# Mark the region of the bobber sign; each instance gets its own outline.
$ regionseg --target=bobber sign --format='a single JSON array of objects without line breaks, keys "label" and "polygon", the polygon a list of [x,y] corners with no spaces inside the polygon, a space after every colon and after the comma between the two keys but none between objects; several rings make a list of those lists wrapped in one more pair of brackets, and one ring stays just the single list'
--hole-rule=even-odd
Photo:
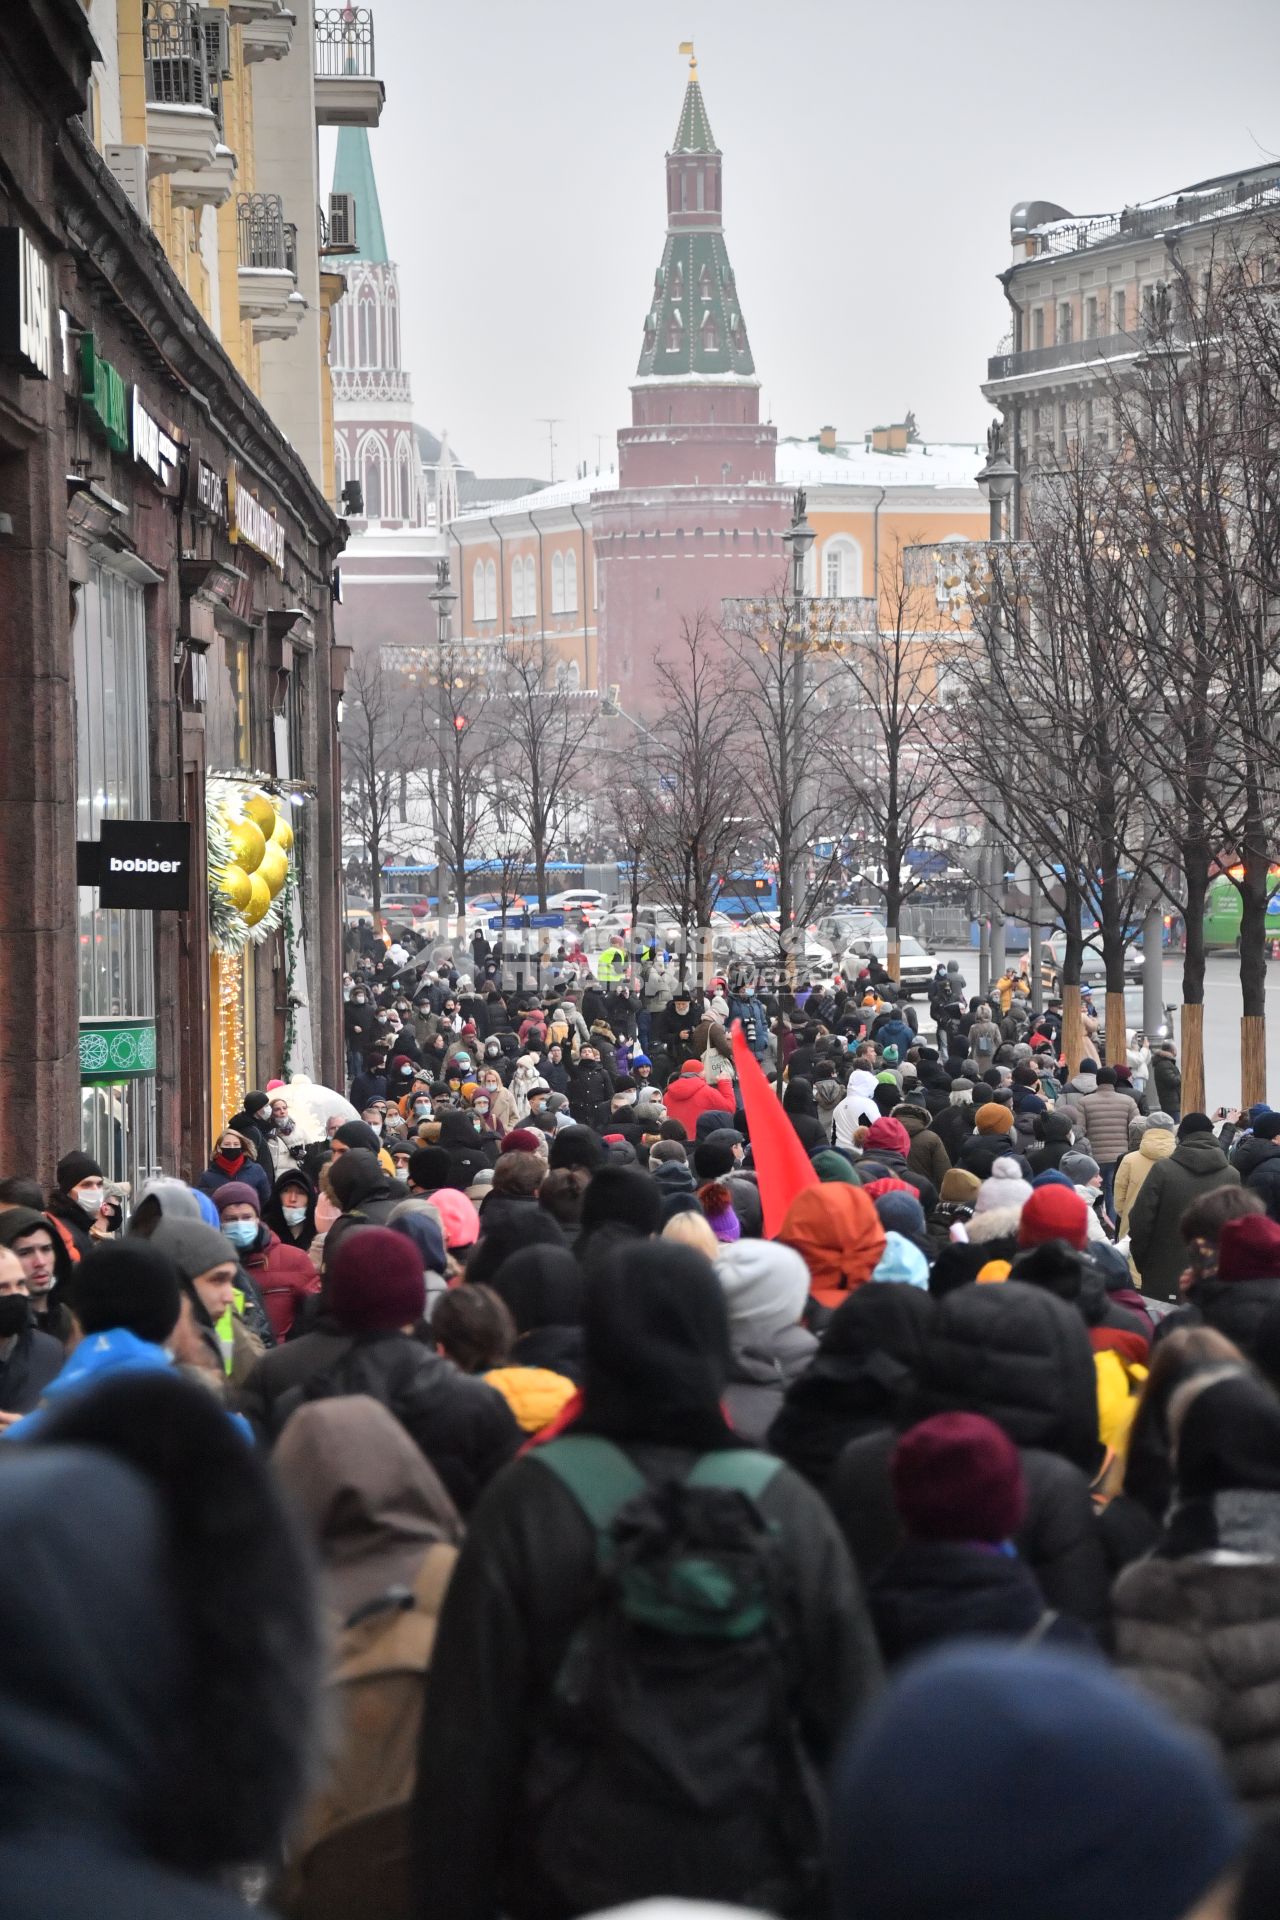
[{"label": "bobber sign", "polygon": [[210,918],[213,943],[220,952],[238,952],[248,942],[258,944],[281,924],[294,835],[290,821],[267,793],[242,787],[238,782],[212,778],[207,783]]}]

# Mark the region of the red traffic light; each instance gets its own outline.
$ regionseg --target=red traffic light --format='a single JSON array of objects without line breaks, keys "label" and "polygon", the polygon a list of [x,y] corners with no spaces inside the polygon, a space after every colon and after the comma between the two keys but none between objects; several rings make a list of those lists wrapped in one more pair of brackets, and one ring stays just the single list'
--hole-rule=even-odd
[{"label": "red traffic light", "polygon": [[465,729],[468,723],[466,717],[462,715],[455,715],[453,723],[455,730],[459,733]]}]

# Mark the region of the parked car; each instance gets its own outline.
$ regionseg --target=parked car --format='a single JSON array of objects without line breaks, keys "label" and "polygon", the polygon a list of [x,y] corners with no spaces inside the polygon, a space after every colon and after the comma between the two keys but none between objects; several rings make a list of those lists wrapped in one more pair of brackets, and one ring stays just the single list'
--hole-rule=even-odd
[{"label": "parked car", "polygon": [[[904,998],[911,998],[917,993],[926,993],[936,968],[936,956],[912,936],[903,934],[899,942],[899,981]],[[855,937],[841,957],[840,969],[848,978],[855,978],[868,958],[874,957],[887,968],[888,962],[888,944],[887,931],[876,935]]]},{"label": "parked car", "polygon": [[584,888],[569,888],[548,896],[547,903],[548,910],[562,910],[568,913],[582,914],[591,918],[608,910],[612,904],[611,897],[600,890]]},{"label": "parked car", "polygon": [[[1126,1033],[1131,1036],[1135,1031],[1144,1031],[1149,1042],[1174,1036],[1174,1018],[1178,1008],[1166,1002],[1163,1007],[1163,1024],[1153,1032],[1144,1025],[1143,996],[1142,986],[1126,986],[1124,993]],[[1105,1050],[1105,995],[1099,993],[1093,1001],[1100,1021],[1097,1043],[1101,1052]]]},{"label": "parked car", "polygon": [[843,953],[857,938],[886,937],[887,931],[884,922],[871,909],[839,908],[818,919],[811,930],[817,938],[837,953]]},{"label": "parked car", "polygon": [[[1065,934],[1060,928],[1049,935],[1042,943],[1042,987],[1055,996],[1060,995],[1066,943]],[[1102,952],[1096,936],[1089,936],[1084,947],[1081,964],[1081,984],[1100,991],[1105,988],[1106,971]],[[1124,956],[1124,977],[1127,982],[1140,983],[1142,978],[1142,950],[1140,944],[1126,945]],[[1012,963],[1024,974],[1029,971],[1029,953],[1025,951]]]}]

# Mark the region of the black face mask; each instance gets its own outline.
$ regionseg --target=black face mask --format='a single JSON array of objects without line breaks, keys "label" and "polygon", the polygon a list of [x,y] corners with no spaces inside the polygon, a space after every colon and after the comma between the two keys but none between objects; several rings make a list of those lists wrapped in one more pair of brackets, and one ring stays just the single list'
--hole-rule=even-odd
[{"label": "black face mask", "polygon": [[25,1331],[30,1322],[30,1302],[24,1294],[0,1295],[0,1339],[12,1337]]}]

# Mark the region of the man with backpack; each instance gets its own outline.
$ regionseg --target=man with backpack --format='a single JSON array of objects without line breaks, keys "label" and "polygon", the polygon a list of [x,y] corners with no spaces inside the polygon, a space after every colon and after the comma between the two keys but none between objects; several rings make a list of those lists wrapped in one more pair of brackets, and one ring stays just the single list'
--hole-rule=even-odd
[{"label": "man with backpack", "polygon": [[654,1240],[622,1249],[594,1276],[585,1296],[582,1410],[558,1438],[536,1446],[499,1478],[474,1512],[445,1605],[427,1691],[416,1802],[417,1912],[434,1920],[551,1920],[658,1895],[727,1902],[784,1915],[825,1915],[822,1782],[841,1729],[879,1687],[881,1667],[864,1601],[832,1519],[817,1494],[786,1465],[742,1446],[720,1412],[730,1356],[724,1299],[710,1263],[690,1247]]}]

